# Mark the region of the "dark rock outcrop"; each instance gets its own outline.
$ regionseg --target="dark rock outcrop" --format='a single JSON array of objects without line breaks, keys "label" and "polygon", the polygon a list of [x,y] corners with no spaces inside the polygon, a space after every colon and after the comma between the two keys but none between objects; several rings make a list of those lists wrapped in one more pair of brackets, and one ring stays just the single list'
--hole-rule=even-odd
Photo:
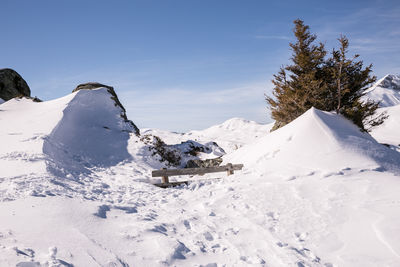
[{"label": "dark rock outcrop", "polygon": [[152,152],[152,156],[159,156],[159,157],[160,162],[165,162],[167,165],[176,167],[181,165],[182,158],[181,153],[182,152],[170,145],[165,144],[163,140],[160,137],[148,134],[144,135],[142,135],[140,140],[145,144],[148,146],[148,150]]},{"label": "dark rock outcrop", "polygon": [[217,157],[219,158],[200,160],[201,159],[195,160],[189,160],[186,164],[185,168],[197,168],[201,167],[205,168],[210,167],[215,167],[220,166],[220,165],[223,161],[224,160],[220,157]]},{"label": "dark rock outcrop", "polygon": [[134,129],[134,133],[138,136],[140,135],[140,131],[136,125],[130,120],[127,118],[125,109],[119,100],[117,95],[113,87],[96,82],[87,82],[89,83],[80,84],[71,92],[75,92],[81,90],[90,90],[100,88],[107,88],[107,91],[111,94],[111,98],[115,103],[115,105],[121,108],[122,112],[121,111],[121,116],[124,120],[125,122],[130,124],[133,128]]},{"label": "dark rock outcrop", "polygon": [[25,97],[30,97],[31,92],[29,87],[24,79],[15,71],[11,69],[6,68],[4,69],[0,69],[0,98],[6,101],[16,97],[27,96]]}]

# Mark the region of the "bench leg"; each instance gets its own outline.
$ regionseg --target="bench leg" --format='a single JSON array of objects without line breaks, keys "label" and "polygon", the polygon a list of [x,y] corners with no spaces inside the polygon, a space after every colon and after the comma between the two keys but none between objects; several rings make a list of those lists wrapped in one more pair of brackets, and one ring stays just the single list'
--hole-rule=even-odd
[{"label": "bench leg", "polygon": [[169,183],[169,179],[168,176],[162,176],[162,183]]}]

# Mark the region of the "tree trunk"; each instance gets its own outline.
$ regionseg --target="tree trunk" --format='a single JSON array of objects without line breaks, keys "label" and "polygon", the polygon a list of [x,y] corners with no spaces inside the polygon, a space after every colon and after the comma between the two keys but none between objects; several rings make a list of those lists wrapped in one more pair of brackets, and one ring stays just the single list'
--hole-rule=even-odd
[{"label": "tree trunk", "polygon": [[336,113],[338,114],[340,113],[341,103],[341,78],[342,66],[342,62],[340,62],[339,67],[337,82],[338,92],[338,107],[337,105]]}]

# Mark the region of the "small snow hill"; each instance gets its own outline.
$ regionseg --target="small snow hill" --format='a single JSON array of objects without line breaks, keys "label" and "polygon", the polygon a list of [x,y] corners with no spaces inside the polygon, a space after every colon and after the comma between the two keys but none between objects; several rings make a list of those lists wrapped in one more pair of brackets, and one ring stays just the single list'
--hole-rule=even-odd
[{"label": "small snow hill", "polygon": [[273,126],[273,123],[267,124],[260,124],[256,122],[239,118],[232,118],[220,124],[212,126],[203,130],[195,130],[185,133],[176,133],[162,130],[152,129],[143,129],[142,133],[151,133],[161,137],[166,143],[171,144],[181,142],[188,139],[202,142],[202,143],[211,141],[216,142],[219,146],[223,148],[226,153],[230,153],[235,150],[247,144],[254,142],[255,140],[268,134]]},{"label": "small snow hill", "polygon": [[295,172],[304,175],[314,172],[322,172],[328,174],[348,169],[369,170],[387,170],[400,174],[400,154],[376,142],[369,134],[361,132],[356,126],[342,116],[312,108],[304,114],[289,124],[277,130],[249,145],[244,147],[225,157],[225,162],[242,163],[248,168],[253,168],[263,173],[268,172],[291,173]]},{"label": "small snow hill", "polygon": [[400,76],[396,75],[388,74],[378,81],[370,88],[366,92],[365,98],[376,102],[380,102],[380,107],[377,111],[378,114],[385,113],[389,116],[382,125],[379,126],[372,129],[371,134],[378,142],[386,144],[400,151]]},{"label": "small snow hill", "polygon": [[129,138],[129,132],[133,132],[133,127],[121,119],[121,109],[116,106],[105,88],[94,90],[82,90],[59,99],[52,101],[36,103],[28,99],[13,99],[2,104],[0,108],[2,112],[0,117],[2,146],[1,151],[0,166],[4,166],[5,174],[11,172],[15,175],[25,175],[29,173],[50,173],[57,176],[73,176],[88,172],[89,167],[109,167],[131,157],[127,151],[127,142]]}]

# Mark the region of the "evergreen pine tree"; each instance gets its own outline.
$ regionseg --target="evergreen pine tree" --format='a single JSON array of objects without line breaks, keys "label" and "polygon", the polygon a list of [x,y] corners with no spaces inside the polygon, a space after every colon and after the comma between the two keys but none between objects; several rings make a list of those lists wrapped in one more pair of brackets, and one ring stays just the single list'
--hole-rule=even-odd
[{"label": "evergreen pine tree", "polygon": [[349,42],[345,35],[339,38],[340,46],[339,50],[333,49],[331,58],[325,59],[327,53],[322,43],[314,44],[316,36],[310,33],[309,28],[304,22],[298,19],[294,21],[295,26],[294,31],[296,42],[289,44],[293,53],[291,58],[292,64],[281,68],[272,81],[274,85],[273,97],[265,96],[271,112],[271,117],[276,121],[272,130],[280,128],[298,117],[312,107],[326,111],[334,111],[346,117],[359,126],[361,130],[366,131],[372,126],[376,126],[382,123],[387,118],[386,114],[375,115],[379,103],[368,100],[360,100],[364,95],[364,89],[376,80],[376,76],[371,76],[372,64],[364,68],[361,60],[357,61],[358,54],[351,59],[347,58]]},{"label": "evergreen pine tree", "polygon": [[281,127],[295,119],[313,106],[320,109],[324,106],[323,90],[320,88],[328,88],[324,82],[323,77],[325,76],[323,67],[326,51],[322,42],[315,46],[314,42],[317,37],[309,32],[309,27],[301,20],[298,19],[294,21],[295,26],[294,31],[296,39],[296,43],[290,43],[292,54],[291,60],[293,64],[281,68],[278,74],[274,75],[273,84],[274,84],[273,97],[266,96],[266,100],[270,106],[272,118],[276,121],[273,130]]},{"label": "evergreen pine tree", "polygon": [[331,81],[330,91],[335,93],[335,97],[330,99],[331,105],[325,110],[333,110],[332,107],[336,107],[336,113],[341,114],[351,120],[364,131],[370,130],[369,128],[383,123],[383,121],[387,118],[386,113],[382,113],[377,116],[374,115],[380,104],[369,100],[362,100],[361,98],[365,95],[364,90],[366,88],[376,81],[376,76],[371,76],[372,68],[372,64],[364,68],[363,67],[363,61],[359,60],[355,60],[360,56],[356,54],[352,59],[347,58],[349,43],[348,39],[344,35],[339,38],[340,45],[339,50],[333,49],[331,58],[328,59],[326,63],[328,77],[325,78]]}]

